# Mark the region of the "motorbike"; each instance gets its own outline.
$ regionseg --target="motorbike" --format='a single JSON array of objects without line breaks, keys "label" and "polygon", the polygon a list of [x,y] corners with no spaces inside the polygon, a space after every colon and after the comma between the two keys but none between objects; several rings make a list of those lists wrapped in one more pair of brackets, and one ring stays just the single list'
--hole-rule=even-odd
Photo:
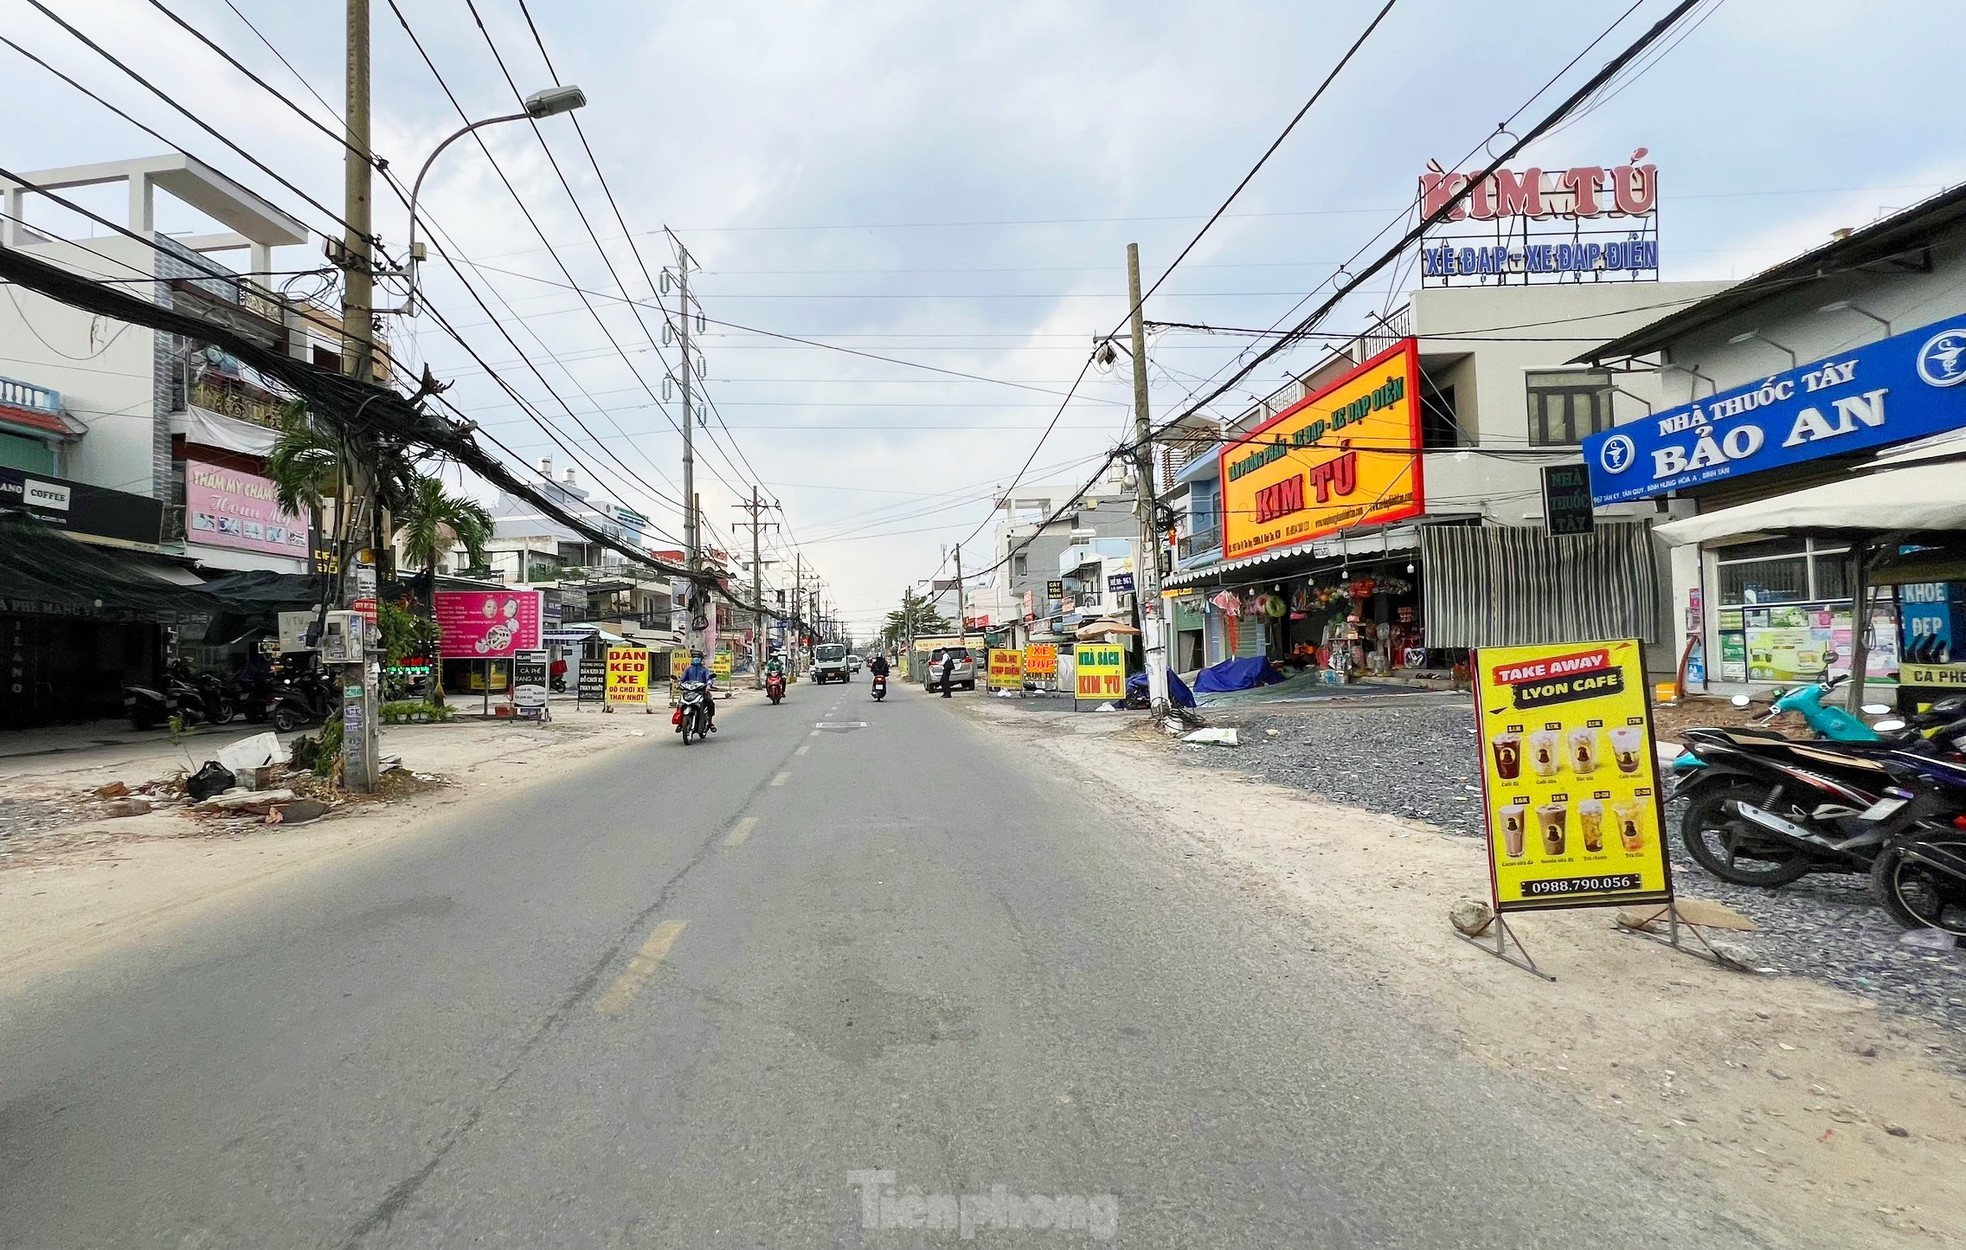
[{"label": "motorbike", "polygon": [[887,685],[887,676],[883,674],[875,674],[872,680],[872,696],[875,701],[884,701]]},{"label": "motorbike", "polygon": [[770,701],[773,705],[779,704],[785,695],[786,689],[785,677],[782,672],[768,672],[765,676],[765,691]]},{"label": "motorbike", "polygon": [[1871,866],[1870,884],[1873,895],[1898,924],[1907,929],[1935,929],[1966,939],[1966,762],[1905,754],[1891,761],[1904,784],[1889,790],[1879,807],[1897,806],[1885,812],[1880,826],[1885,839]]},{"label": "motorbike", "polygon": [[139,731],[151,729],[163,724],[178,712],[177,702],[167,683],[163,689],[145,686],[126,686],[123,691],[123,702],[126,714],[133,728]]},{"label": "motorbike", "polygon": [[1966,701],[1943,700],[1909,725],[1883,724],[1889,738],[1865,742],[1799,742],[1753,730],[1696,729],[1687,732],[1687,751],[1676,764],[1672,798],[1687,799],[1680,835],[1689,854],[1713,875],[1735,883],[1774,888],[1815,872],[1869,873],[1888,836],[1880,821],[1897,806],[1884,800],[1903,761],[1966,749]]},{"label": "motorbike", "polygon": [[304,725],[324,722],[338,710],[340,703],[340,688],[326,675],[317,669],[284,676],[277,681],[266,713],[277,733],[289,733]]},{"label": "motorbike", "polygon": [[680,685],[681,700],[671,719],[682,736],[683,745],[688,745],[693,734],[700,739],[708,737],[710,730],[710,713],[708,707],[710,695],[707,683],[697,682],[685,682]]},{"label": "motorbike", "polygon": [[197,673],[186,668],[179,679],[197,694],[199,719],[214,725],[229,723],[237,714],[235,691],[231,683],[212,673]]}]

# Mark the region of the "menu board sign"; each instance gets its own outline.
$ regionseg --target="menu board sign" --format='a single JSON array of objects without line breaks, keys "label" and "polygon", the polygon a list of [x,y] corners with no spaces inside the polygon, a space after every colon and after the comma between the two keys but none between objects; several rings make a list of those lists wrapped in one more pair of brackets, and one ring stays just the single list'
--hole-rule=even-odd
[{"label": "menu board sign", "polygon": [[1473,658],[1493,901],[1497,912],[1670,901],[1671,883],[1663,840],[1663,807],[1640,649],[1637,640],[1480,649]]}]

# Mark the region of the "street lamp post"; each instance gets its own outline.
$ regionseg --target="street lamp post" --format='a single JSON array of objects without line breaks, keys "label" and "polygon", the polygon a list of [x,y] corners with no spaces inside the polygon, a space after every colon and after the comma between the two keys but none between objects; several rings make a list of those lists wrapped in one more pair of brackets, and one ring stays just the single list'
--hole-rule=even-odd
[{"label": "street lamp post", "polygon": [[523,111],[468,123],[442,140],[432,151],[420,169],[413,183],[409,199],[408,294],[405,304],[394,312],[408,316],[416,316],[418,288],[417,268],[423,258],[417,238],[418,219],[417,208],[422,182],[436,160],[452,143],[485,127],[521,120],[538,120],[573,111],[585,106],[587,100],[584,93],[577,85],[548,87],[525,98]]}]

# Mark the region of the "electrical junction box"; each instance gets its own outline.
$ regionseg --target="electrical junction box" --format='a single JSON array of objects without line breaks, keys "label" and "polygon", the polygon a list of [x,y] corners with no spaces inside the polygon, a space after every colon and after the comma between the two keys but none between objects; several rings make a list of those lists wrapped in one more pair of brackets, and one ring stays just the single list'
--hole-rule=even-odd
[{"label": "electrical junction box", "polygon": [[360,612],[343,610],[327,612],[320,648],[320,658],[324,663],[345,664],[361,663],[364,659],[364,633],[367,624]]}]

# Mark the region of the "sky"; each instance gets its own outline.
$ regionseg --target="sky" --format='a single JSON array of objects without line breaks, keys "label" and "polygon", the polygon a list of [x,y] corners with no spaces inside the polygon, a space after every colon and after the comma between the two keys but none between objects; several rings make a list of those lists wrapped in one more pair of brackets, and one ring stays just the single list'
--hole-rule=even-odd
[{"label": "sky", "polygon": [[[455,383],[446,396],[519,459],[545,457],[680,537],[682,416],[661,271],[688,248],[707,398],[695,477],[711,546],[748,550],[736,503],[756,487],[779,507],[764,542],[783,585],[795,550],[824,577],[826,598],[863,637],[962,541],[967,569],[988,562],[990,501],[1013,482],[1082,484],[1131,421],[1129,375],[1085,366],[1094,341],[1125,319],[1125,245],[1137,241],[1151,286],[1316,89],[1379,6],[1330,0],[996,0],[992,3],[527,0],[551,69],[515,0],[395,1],[456,101],[455,107],[386,0],[374,0],[374,149],[404,184],[445,135],[555,81],[582,87],[581,138],[568,117],[493,126],[445,150],[425,178],[418,217],[437,242],[422,275],[426,311],[388,321],[398,359]],[[1957,121],[1956,0],[1705,0],[1637,71],[1527,151],[1515,165],[1621,164],[1640,146],[1659,168],[1662,278],[1741,278],[1966,177]],[[1240,196],[1146,304],[1149,319],[1264,328],[1400,233],[1426,162],[1467,169],[1505,117],[1525,129],[1672,6],[1671,0],[1396,0],[1390,13]],[[218,132],[214,137],[21,0],[0,0],[0,32],[310,225],[316,245],[276,253],[277,270],[317,267],[320,234],[339,234],[343,148],[171,22],[174,12],[335,131],[344,96],[342,6],[291,0],[62,0],[49,6]],[[159,152],[167,146],[3,46],[11,89],[0,95],[0,165],[19,172]],[[1149,340],[1152,411],[1169,416],[1249,342],[1233,336],[1159,330]],[[1397,268],[1366,284],[1326,325],[1345,331],[1402,302],[1411,271]],[[1271,360],[1223,403],[1267,392],[1319,354],[1308,344]],[[375,228],[394,252],[407,238],[406,208],[379,184]],[[160,229],[208,230],[189,209],[164,208]],[[326,207],[315,208],[225,143],[227,139]]]}]

